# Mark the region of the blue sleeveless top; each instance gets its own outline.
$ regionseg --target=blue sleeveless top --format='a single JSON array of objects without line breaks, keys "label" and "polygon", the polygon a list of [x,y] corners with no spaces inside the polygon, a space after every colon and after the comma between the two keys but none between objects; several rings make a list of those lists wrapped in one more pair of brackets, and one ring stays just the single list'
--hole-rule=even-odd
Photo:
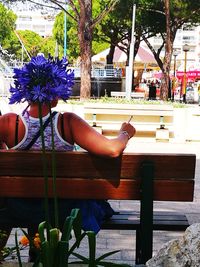
[{"label": "blue sleeveless top", "polygon": [[[81,212],[82,216],[82,226],[83,230],[88,231],[93,231],[96,233],[100,230],[102,222],[107,218],[111,217],[114,212],[108,202],[103,200],[86,200],[58,199],[59,216],[60,224],[62,225],[67,216],[70,215],[71,209],[75,208],[79,208]],[[29,222],[37,224],[44,220],[44,199],[18,199],[8,198],[7,201],[7,205],[5,210],[3,211],[0,210],[0,221],[4,220],[6,224],[6,220],[15,220],[28,223]],[[23,150],[31,140],[40,127],[38,118],[34,118],[30,116],[27,112],[24,116],[21,116],[25,126],[25,135],[22,141],[11,149]],[[54,131],[55,149],[61,151],[70,151],[74,150],[74,146],[65,141],[60,135],[57,128],[57,125],[59,113],[53,118]],[[47,149],[51,150],[51,129],[49,124],[44,131],[45,141],[45,145]],[[39,137],[30,150],[41,150],[41,138]],[[49,207],[50,217],[53,222],[53,212],[54,208],[52,198],[49,201]],[[49,116],[49,114],[43,118],[44,123]]]},{"label": "blue sleeveless top", "polygon": [[[24,124],[25,128],[25,133],[24,137],[20,143],[19,143],[14,147],[12,149],[22,150],[26,149],[26,147],[37,133],[40,129],[40,125],[39,118],[35,118],[30,116],[28,112],[27,112],[23,115],[25,116],[20,116]],[[59,133],[57,128],[59,113],[57,113],[53,118],[54,143],[55,149],[55,150],[60,151],[73,151],[75,147],[64,140]],[[49,122],[48,124],[44,130],[44,136],[45,146],[46,150],[50,150],[52,149],[51,136],[51,127]],[[42,144],[41,138],[39,137],[34,143],[31,148],[31,150],[41,150]],[[51,115],[49,114],[42,118],[43,124],[44,126],[44,124],[49,117]]]}]

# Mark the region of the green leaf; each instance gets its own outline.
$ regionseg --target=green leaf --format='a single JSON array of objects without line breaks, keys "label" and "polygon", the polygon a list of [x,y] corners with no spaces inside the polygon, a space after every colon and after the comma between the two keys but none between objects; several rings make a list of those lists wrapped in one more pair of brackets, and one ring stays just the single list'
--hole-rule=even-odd
[{"label": "green leaf", "polygon": [[74,219],[72,218],[74,217],[68,216],[65,220],[62,233],[63,233],[61,239],[61,241],[69,241],[71,238],[71,234],[73,222]]},{"label": "green leaf", "polygon": [[94,232],[92,231],[87,231],[86,234],[88,236],[89,252],[89,267],[92,266],[90,267],[94,266],[95,262],[96,252],[96,236]]},{"label": "green leaf", "polygon": [[58,250],[59,234],[59,229],[55,228],[54,228],[50,230],[49,243],[49,252],[48,250],[49,257],[48,255],[49,259],[49,260],[52,264],[52,266],[55,266],[56,263],[58,263],[58,253],[57,255]]},{"label": "green leaf", "polygon": [[50,230],[50,246],[53,248],[57,248],[59,239],[59,229],[55,228],[54,228]]},{"label": "green leaf", "polygon": [[20,249],[19,248],[17,234],[17,229],[15,232],[15,242],[17,255],[19,266],[20,267],[22,267],[22,263],[20,253]]},{"label": "green leaf", "polygon": [[63,229],[63,233],[61,239],[63,241],[69,241],[71,238],[71,232],[73,228],[75,236],[77,243],[76,241],[76,246],[79,246],[81,238],[81,229],[82,225],[81,218],[81,214],[79,210],[80,209],[73,209],[71,212],[70,216],[67,217],[64,224]]},{"label": "green leaf", "polygon": [[49,224],[45,221],[43,222],[41,222],[38,227],[38,231],[41,242],[41,243],[45,241],[46,240],[45,235],[45,228],[48,232],[48,229],[52,229],[51,225]]},{"label": "green leaf", "polygon": [[78,257],[77,258],[82,260],[82,263],[86,263],[85,264],[89,263],[89,260],[85,257],[80,254],[74,252],[70,253],[74,256]]},{"label": "green leaf", "polygon": [[98,263],[99,262],[107,257],[109,257],[109,256],[114,254],[120,252],[120,250],[114,250],[116,251],[112,251],[104,254],[97,259]]},{"label": "green leaf", "polygon": [[73,209],[71,212],[71,216],[74,218],[73,227],[74,232],[76,240],[77,239],[79,239],[81,235],[82,231],[82,218],[81,213],[79,209]]},{"label": "green leaf", "polygon": [[57,254],[58,259],[58,263],[56,267],[67,267],[68,265],[68,259],[67,252],[69,247],[69,243],[66,241],[59,241],[58,246],[58,253],[57,251],[58,256]]}]

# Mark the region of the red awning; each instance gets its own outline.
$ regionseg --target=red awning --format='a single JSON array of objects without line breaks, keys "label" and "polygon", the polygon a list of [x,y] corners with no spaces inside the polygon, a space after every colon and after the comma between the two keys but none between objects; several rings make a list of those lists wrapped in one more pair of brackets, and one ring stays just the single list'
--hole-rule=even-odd
[{"label": "red awning", "polygon": [[[187,79],[191,79],[194,80],[198,78],[200,79],[200,70],[194,70],[190,71],[187,71],[186,73],[186,77]],[[184,74],[184,72],[182,71],[177,71],[176,73],[176,77],[180,80],[183,78]]]}]

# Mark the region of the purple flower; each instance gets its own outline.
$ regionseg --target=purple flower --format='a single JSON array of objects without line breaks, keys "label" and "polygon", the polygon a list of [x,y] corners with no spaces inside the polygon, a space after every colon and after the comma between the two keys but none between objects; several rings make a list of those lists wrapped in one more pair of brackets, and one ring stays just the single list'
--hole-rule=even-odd
[{"label": "purple flower", "polygon": [[61,99],[65,101],[68,99],[71,94],[72,88],[74,84],[74,72],[66,68],[68,64],[66,57],[59,61],[58,59],[54,60],[51,56],[47,60],[43,55],[39,55],[32,58],[30,62],[26,64],[21,68],[14,68],[14,86],[10,86],[10,91],[11,95],[10,100],[10,104],[12,104],[26,101],[31,102],[39,102],[43,103],[45,102],[49,102],[55,99]]}]

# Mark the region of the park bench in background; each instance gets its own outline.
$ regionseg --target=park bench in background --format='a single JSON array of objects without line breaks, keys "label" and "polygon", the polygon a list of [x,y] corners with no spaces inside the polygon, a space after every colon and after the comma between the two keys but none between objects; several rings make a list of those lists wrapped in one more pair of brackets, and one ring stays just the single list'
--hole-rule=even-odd
[{"label": "park bench in background", "polygon": [[85,103],[84,106],[84,117],[87,122],[91,125],[100,127],[104,135],[112,135],[116,134],[119,130],[122,123],[128,120],[132,114],[133,118],[132,121],[137,131],[135,136],[144,137],[155,137],[159,136],[161,130],[164,132],[166,136],[165,138],[168,139],[174,135],[174,129],[173,125],[174,113],[173,107],[169,105],[144,105],[122,104],[124,105],[116,104],[111,104]]},{"label": "park bench in background", "polygon": [[[126,96],[126,92],[118,91],[111,91],[111,97],[125,98]],[[145,93],[143,92],[131,92],[131,98],[138,99],[144,99],[145,97]]]},{"label": "park bench in background", "polygon": [[[151,154],[147,153],[135,154],[124,153],[123,155],[117,158],[104,158],[95,156],[85,152],[56,152],[57,176],[57,193],[60,198],[91,199],[132,200],[140,200],[140,213],[122,211],[117,213],[110,219],[104,222],[103,229],[113,229],[136,230],[136,263],[141,264],[146,262],[152,255],[152,248],[153,230],[163,230],[176,231],[185,230],[189,225],[186,216],[182,214],[177,214],[173,212],[153,211],[153,201],[192,201],[194,190],[194,180],[196,157],[194,154]],[[1,150],[0,155],[0,197],[11,197],[38,198],[44,196],[44,183],[42,167],[42,154],[38,151],[11,151]],[[8,222],[4,225],[0,220],[0,229],[5,226],[18,227],[31,227],[31,223],[14,221]],[[50,177],[49,182],[49,196],[52,197],[52,180]],[[51,152],[47,152],[49,166],[51,163]]]}]

